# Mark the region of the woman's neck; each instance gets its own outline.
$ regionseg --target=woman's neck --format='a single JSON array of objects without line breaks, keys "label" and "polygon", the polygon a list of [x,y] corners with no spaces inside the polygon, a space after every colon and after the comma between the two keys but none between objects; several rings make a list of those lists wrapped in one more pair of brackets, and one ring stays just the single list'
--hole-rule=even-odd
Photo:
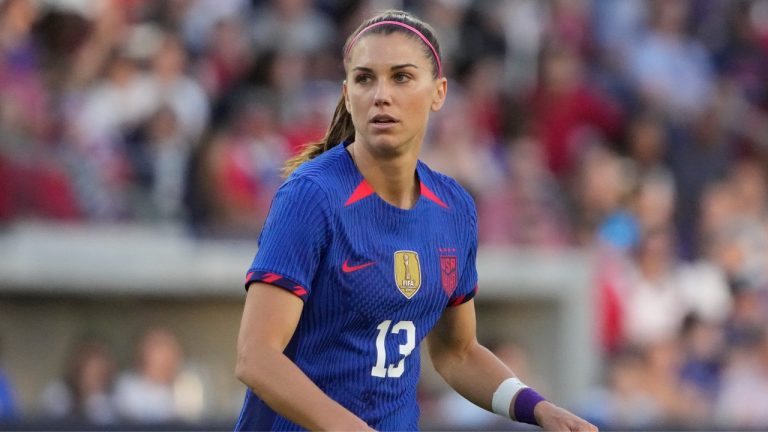
[{"label": "woman's neck", "polygon": [[411,154],[407,153],[389,158],[377,157],[359,143],[355,142],[349,145],[347,149],[359,171],[380,198],[394,206],[403,209],[410,209],[415,205],[419,197],[420,191],[419,184],[416,178],[417,153]]}]

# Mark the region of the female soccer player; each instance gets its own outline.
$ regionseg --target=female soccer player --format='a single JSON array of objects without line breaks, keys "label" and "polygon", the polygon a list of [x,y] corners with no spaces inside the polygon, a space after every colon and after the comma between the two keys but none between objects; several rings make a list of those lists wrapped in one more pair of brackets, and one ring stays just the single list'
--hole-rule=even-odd
[{"label": "female soccer player", "polygon": [[326,137],[287,163],[288,178],[276,194],[259,242],[259,249],[246,278],[247,294],[238,341],[237,377],[249,387],[235,430],[370,430],[414,430],[418,428],[417,384],[420,370],[419,343],[426,337],[431,358],[439,374],[457,391],[475,404],[518,421],[537,424],[548,430],[596,430],[592,425],[547,401],[519,381],[506,366],[476,340],[474,301],[477,277],[475,262],[477,243],[476,210],[471,198],[454,180],[433,171],[417,160],[431,111],[439,111],[446,97],[447,81],[443,76],[438,43],[429,26],[403,11],[388,11],[364,22],[348,39],[344,51],[345,78],[342,95]]}]

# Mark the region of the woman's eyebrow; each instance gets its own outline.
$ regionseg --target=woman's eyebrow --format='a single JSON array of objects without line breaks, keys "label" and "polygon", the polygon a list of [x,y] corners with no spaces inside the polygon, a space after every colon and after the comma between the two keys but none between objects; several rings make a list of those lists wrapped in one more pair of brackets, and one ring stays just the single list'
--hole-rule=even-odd
[{"label": "woman's eyebrow", "polygon": [[[392,66],[389,70],[394,70],[401,69],[409,67],[418,68],[418,66],[414,64],[408,63],[404,63],[406,64],[401,64]],[[374,72],[372,68],[370,68],[362,66],[357,66],[352,69],[354,71],[370,72]]]}]

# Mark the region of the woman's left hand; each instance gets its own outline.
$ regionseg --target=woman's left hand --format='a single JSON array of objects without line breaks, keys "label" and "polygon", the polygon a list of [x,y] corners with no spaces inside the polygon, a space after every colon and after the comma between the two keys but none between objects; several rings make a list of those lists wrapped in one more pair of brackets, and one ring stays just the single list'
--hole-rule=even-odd
[{"label": "woman's left hand", "polygon": [[597,427],[566,410],[555,405],[547,401],[542,401],[535,406],[534,415],[538,424],[546,431],[581,431],[598,432]]}]

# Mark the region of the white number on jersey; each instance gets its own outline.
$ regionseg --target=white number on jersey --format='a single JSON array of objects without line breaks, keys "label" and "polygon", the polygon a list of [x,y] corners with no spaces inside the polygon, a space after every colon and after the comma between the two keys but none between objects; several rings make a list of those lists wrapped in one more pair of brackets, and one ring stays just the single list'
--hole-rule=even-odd
[{"label": "white number on jersey", "polygon": [[403,356],[397,364],[390,364],[386,367],[386,357],[385,340],[392,322],[391,320],[385,320],[377,326],[378,332],[376,343],[377,360],[375,365],[371,371],[372,376],[379,377],[389,377],[398,378],[405,372],[405,360],[411,353],[415,347],[416,343],[416,330],[413,321],[398,321],[391,329],[391,334],[398,334],[402,331],[406,331],[406,343],[399,346],[399,354]]}]

